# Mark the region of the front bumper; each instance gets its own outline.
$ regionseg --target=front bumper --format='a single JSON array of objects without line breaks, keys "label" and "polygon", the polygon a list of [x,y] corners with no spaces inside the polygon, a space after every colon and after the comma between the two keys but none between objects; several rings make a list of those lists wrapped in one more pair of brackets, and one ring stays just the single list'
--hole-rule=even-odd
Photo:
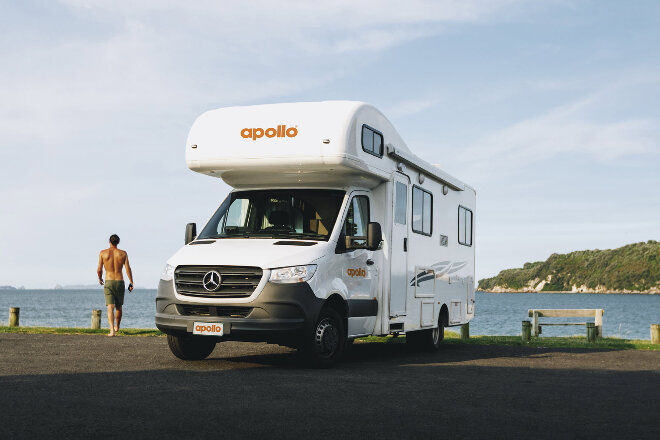
[{"label": "front bumper", "polygon": [[[195,302],[195,298],[182,302],[175,297],[172,282],[160,280],[158,288],[155,321],[158,329],[168,334],[191,333],[194,322],[222,322],[224,326],[224,340],[264,341],[291,345],[314,326],[324,301],[315,296],[308,283],[279,284],[268,283],[253,301],[245,303],[223,303],[221,298],[212,304]],[[231,310],[241,310],[237,315],[232,315]],[[203,314],[199,314],[199,310],[204,310]]]}]

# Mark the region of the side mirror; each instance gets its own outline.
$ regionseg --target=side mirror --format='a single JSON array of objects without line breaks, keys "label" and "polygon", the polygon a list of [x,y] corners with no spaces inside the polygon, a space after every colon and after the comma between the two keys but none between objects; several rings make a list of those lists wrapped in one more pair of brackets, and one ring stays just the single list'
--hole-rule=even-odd
[{"label": "side mirror", "polygon": [[186,245],[193,241],[197,235],[196,228],[196,223],[189,223],[186,225],[185,236],[185,243]]},{"label": "side mirror", "polygon": [[382,233],[380,224],[376,222],[371,222],[368,224],[367,235],[367,249],[374,251],[379,249],[380,245],[382,241]]}]

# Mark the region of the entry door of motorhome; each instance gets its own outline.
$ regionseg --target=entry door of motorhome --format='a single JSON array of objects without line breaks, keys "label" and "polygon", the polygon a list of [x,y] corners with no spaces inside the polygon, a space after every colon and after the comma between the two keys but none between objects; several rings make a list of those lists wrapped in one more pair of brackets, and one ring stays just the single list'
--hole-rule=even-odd
[{"label": "entry door of motorhome", "polygon": [[398,172],[394,174],[393,184],[392,229],[391,249],[390,288],[390,317],[402,316],[406,314],[407,290],[407,272],[408,228],[407,222],[409,209],[409,180],[408,176]]}]

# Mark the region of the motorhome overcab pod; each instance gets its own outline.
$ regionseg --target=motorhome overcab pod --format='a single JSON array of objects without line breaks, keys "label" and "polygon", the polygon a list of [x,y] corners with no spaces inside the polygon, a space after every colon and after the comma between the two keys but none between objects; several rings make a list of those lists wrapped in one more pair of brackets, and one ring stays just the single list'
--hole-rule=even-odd
[{"label": "motorhome overcab pod", "polygon": [[183,359],[202,359],[210,354],[219,340],[265,341],[300,348],[321,364],[333,363],[355,337],[406,333],[407,343],[436,349],[442,340],[445,327],[467,323],[474,315],[474,234],[475,190],[412,154],[389,121],[375,108],[362,102],[329,102],[280,104],[224,108],[203,113],[192,125],[186,146],[186,163],[191,170],[221,179],[234,188],[197,236],[194,223],[186,227],[186,245],[169,259],[160,281],[156,301],[156,326],[167,334],[172,353]]}]

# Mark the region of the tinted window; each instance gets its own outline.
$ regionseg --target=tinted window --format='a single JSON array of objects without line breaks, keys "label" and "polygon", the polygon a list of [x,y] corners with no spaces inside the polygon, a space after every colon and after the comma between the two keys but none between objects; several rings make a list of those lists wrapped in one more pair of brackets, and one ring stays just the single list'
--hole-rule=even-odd
[{"label": "tinted window", "polygon": [[349,243],[349,247],[366,247],[367,230],[370,216],[369,200],[367,196],[355,196],[351,201],[348,209],[343,232]]},{"label": "tinted window", "polygon": [[407,185],[401,182],[396,182],[395,209],[395,223],[406,225],[407,196]]},{"label": "tinted window", "polygon": [[423,203],[423,226],[422,230],[426,233],[431,234],[432,204],[432,199],[430,193],[424,192],[423,195],[424,196]]},{"label": "tinted window", "polygon": [[472,245],[473,237],[472,238],[473,220],[473,215],[472,211],[464,207],[459,206],[458,215],[458,242],[463,245],[470,246]]},{"label": "tinted window", "polygon": [[373,141],[373,145],[374,145],[373,149],[374,153],[380,156],[382,155],[383,151],[383,138],[381,134],[376,132],[374,132]]},{"label": "tinted window", "polygon": [[372,153],[374,152],[373,145],[373,132],[366,127],[363,127],[362,138],[362,145],[364,150],[368,152]]},{"label": "tinted window", "polygon": [[427,235],[432,235],[432,195],[428,192],[416,186],[413,187],[412,202],[413,205],[412,210],[412,230],[415,232]]},{"label": "tinted window", "polygon": [[382,134],[376,131],[367,125],[363,125],[362,130],[362,146],[363,150],[375,156],[382,157],[383,153],[383,138]]}]

